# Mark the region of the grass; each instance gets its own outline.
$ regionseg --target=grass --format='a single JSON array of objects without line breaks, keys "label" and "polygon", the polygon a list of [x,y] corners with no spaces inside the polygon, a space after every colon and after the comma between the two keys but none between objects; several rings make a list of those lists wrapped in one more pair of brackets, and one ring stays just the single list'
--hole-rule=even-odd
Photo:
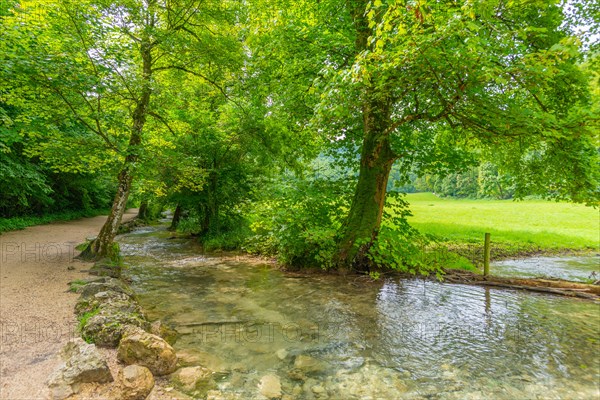
[{"label": "grass", "polygon": [[69,291],[75,293],[82,287],[90,283],[84,280],[78,279],[70,282],[69,283]]},{"label": "grass", "polygon": [[83,314],[79,317],[78,327],[78,331],[82,334],[82,338],[88,343],[94,343],[93,338],[88,336],[84,334],[84,329],[88,322],[90,318],[91,318],[96,315],[100,312],[100,308],[96,308]]},{"label": "grass", "polygon": [[27,216],[8,218],[0,218],[0,233],[10,231],[23,229],[27,227],[61,221],[68,221],[86,217],[94,217],[100,215],[106,215],[110,211],[107,209],[99,209],[97,210],[67,211],[48,214],[41,216]]},{"label": "grass", "polygon": [[443,241],[450,242],[483,244],[484,232],[490,232],[493,243],[512,247],[545,250],[598,250],[600,237],[600,218],[598,209],[570,203],[535,200],[516,201],[508,200],[479,200],[439,198],[431,193],[417,193],[406,195],[413,215],[408,222],[423,233],[434,235]]}]

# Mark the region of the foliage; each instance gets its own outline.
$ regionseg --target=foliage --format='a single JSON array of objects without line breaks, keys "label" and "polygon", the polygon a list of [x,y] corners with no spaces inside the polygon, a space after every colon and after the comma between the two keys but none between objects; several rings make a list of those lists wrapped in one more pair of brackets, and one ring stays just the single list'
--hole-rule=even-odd
[{"label": "foliage", "polygon": [[[442,279],[444,268],[475,269],[470,262],[457,254],[451,252],[432,237],[421,233],[408,224],[408,218],[412,216],[408,203],[403,195],[397,192],[389,195],[385,209],[385,218],[382,224],[382,228],[377,237],[368,247],[367,256],[371,263],[368,267],[371,271],[379,269],[389,269],[409,274],[426,276],[435,275],[438,279]],[[355,246],[360,246],[366,244],[358,241]]]},{"label": "foliage", "polygon": [[512,198],[514,194],[514,180],[512,176],[503,172],[498,166],[488,161],[486,161],[476,167],[470,167],[463,171],[453,172],[441,175],[439,174],[426,174],[419,177],[412,173],[410,179],[410,184],[396,190],[403,192],[433,192],[437,195],[446,197],[467,198],[484,198],[507,199]]},{"label": "foliage", "polygon": [[371,271],[378,269],[384,270],[388,269],[413,275],[433,276],[442,281],[444,273],[443,269],[449,268],[476,271],[476,269],[470,260],[453,251],[449,251],[445,245],[437,243],[429,237],[415,233],[408,237],[403,231],[389,229],[384,227],[369,249],[368,256],[372,262]]},{"label": "foliage", "polygon": [[250,228],[253,233],[243,248],[251,253],[275,256],[281,264],[289,266],[327,269],[331,267],[331,262],[335,249],[335,237],[344,212],[348,205],[348,192],[352,188],[347,179],[330,180],[326,177],[306,179],[299,179],[288,175],[281,183],[273,183],[268,190],[264,192],[261,199],[253,207],[250,213],[252,217]]},{"label": "foliage", "polygon": [[[599,30],[598,6],[580,0],[563,4],[557,0],[427,1],[248,0],[243,2],[212,0],[81,0],[5,1],[0,7],[0,180],[0,217],[105,207],[117,187],[116,207],[99,236],[105,254],[111,251],[110,243],[128,196],[157,210],[166,205],[184,211],[179,229],[199,236],[207,249],[238,247],[243,242],[249,251],[277,256],[285,265],[372,269],[384,267],[421,274],[436,274],[443,263],[466,264],[452,255],[441,261],[432,258],[438,244],[409,226],[408,204],[395,190],[432,190],[441,195],[469,198],[524,198],[531,195],[596,205],[600,199],[600,168],[597,133],[600,113],[599,40],[591,34]],[[579,32],[582,20],[588,33]]]}]

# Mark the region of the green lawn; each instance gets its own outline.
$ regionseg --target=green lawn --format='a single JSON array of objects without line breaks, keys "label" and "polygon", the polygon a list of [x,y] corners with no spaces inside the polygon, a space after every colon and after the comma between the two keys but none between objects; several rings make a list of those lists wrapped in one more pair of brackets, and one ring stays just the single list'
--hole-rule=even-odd
[{"label": "green lawn", "polygon": [[509,200],[480,200],[439,198],[431,193],[417,193],[407,195],[413,215],[408,221],[422,232],[436,235],[444,240],[465,243],[483,243],[484,232],[490,232],[493,242],[552,250],[563,249],[598,249],[600,237],[600,217],[598,209],[570,203],[561,203],[538,200],[515,201]]}]

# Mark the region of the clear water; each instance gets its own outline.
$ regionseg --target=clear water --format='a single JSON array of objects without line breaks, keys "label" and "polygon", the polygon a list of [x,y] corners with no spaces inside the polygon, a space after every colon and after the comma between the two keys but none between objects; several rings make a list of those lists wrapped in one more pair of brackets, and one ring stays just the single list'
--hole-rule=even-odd
[{"label": "clear water", "polygon": [[565,257],[537,257],[517,259],[512,259],[495,262],[490,266],[492,275],[512,277],[537,277],[556,278],[584,282],[600,280],[600,255],[593,255],[589,256]]},{"label": "clear water", "polygon": [[[355,277],[319,276],[298,276],[277,271],[272,265],[241,257],[201,256],[199,247],[191,240],[171,239],[163,227],[140,230],[121,237],[120,241],[130,277],[150,318],[172,323],[181,334],[175,346],[182,361],[191,365],[203,365],[219,373],[219,388],[225,393],[234,393],[243,399],[260,399],[257,384],[265,374],[276,374],[281,380],[283,393],[297,399],[600,399],[600,305],[586,301],[521,292],[412,280],[386,280],[374,283]],[[303,358],[310,366],[293,364]]]}]

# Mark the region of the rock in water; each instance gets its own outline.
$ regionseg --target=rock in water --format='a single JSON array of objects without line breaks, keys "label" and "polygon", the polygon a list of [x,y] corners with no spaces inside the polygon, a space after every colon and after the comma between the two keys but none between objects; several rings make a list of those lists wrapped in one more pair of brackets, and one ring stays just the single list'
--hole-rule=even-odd
[{"label": "rock in water", "polygon": [[294,361],[294,368],[301,371],[306,374],[318,374],[324,371],[327,367],[325,363],[313,357],[306,355],[298,355]]},{"label": "rock in water", "polygon": [[288,353],[286,349],[282,348],[276,351],[276,355],[279,359],[283,361],[288,355]]},{"label": "rock in water", "polygon": [[161,337],[171,345],[172,345],[176,342],[178,333],[175,329],[167,325],[161,321],[157,320],[152,323],[150,327],[150,333],[154,334]]},{"label": "rock in water", "polygon": [[138,365],[129,365],[123,369],[121,376],[122,393],[121,400],[145,400],[152,390],[155,383],[153,375],[148,368]]},{"label": "rock in water", "polygon": [[259,383],[258,387],[261,394],[269,399],[279,399],[282,395],[280,378],[276,375],[270,374],[262,377]]},{"label": "rock in water", "polygon": [[137,364],[147,367],[154,375],[159,376],[170,374],[176,369],[177,358],[174,349],[163,339],[158,336],[148,333],[137,327],[130,327],[124,331],[123,335],[118,347],[118,359],[127,364]]},{"label": "rock in water", "polygon": [[105,383],[114,381],[106,362],[97,350],[95,345],[87,343],[80,338],[76,338],[67,343],[62,351],[62,356],[65,362],[60,368],[51,375],[48,381],[52,399],[63,399],[79,391],[81,383]]},{"label": "rock in water", "polygon": [[178,387],[178,389],[188,394],[204,398],[209,390],[216,389],[217,385],[213,378],[213,372],[206,368],[198,366],[193,367],[187,367],[177,370],[171,377],[172,382]]}]

